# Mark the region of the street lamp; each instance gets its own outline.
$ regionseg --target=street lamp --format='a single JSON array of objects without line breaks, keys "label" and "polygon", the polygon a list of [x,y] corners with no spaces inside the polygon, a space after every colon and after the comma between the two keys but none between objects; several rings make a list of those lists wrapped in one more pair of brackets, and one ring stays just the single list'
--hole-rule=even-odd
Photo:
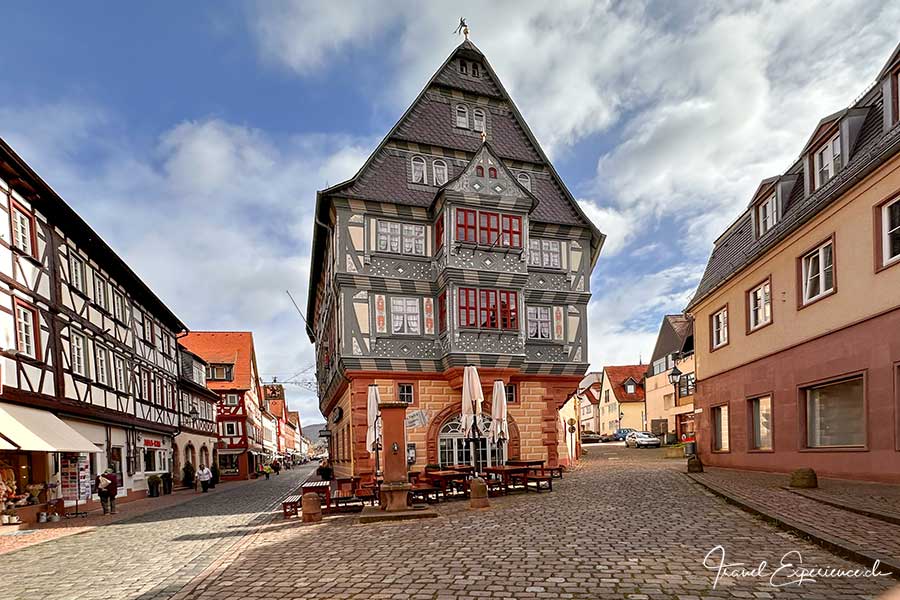
[{"label": "street lamp", "polygon": [[190,411],[189,410],[189,415],[192,421],[192,423],[196,423],[196,422],[199,418],[199,411],[196,404],[194,404],[193,406],[192,404]]},{"label": "street lamp", "polygon": [[668,375],[668,380],[672,385],[676,385],[680,380],[682,373],[675,365]]}]

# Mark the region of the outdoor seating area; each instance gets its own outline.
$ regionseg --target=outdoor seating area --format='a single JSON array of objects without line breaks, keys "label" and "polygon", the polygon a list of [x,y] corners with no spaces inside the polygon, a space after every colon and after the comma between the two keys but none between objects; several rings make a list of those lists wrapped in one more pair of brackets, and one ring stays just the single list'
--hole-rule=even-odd
[{"label": "outdoor seating area", "polygon": [[[477,475],[484,479],[490,496],[494,497],[517,492],[540,492],[553,490],[553,479],[562,477],[563,467],[546,467],[543,460],[509,460],[505,465],[485,467],[477,471],[473,465],[426,466],[424,471],[408,471],[408,479],[411,486],[407,502],[409,506],[468,499],[471,479]],[[350,477],[327,480],[311,477],[303,482],[295,492],[287,496],[282,502],[283,517],[299,516],[302,496],[312,491],[320,496],[323,514],[343,512],[357,512],[367,505],[375,506],[379,504],[381,481],[362,482],[360,477]]]}]

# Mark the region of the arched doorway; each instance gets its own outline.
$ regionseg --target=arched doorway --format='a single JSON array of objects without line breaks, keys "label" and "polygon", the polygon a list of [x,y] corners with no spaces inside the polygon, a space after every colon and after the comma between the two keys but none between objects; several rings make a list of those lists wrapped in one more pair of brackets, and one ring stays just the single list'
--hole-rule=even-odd
[{"label": "arched doorway", "polygon": [[[475,460],[477,456],[477,466],[481,468],[488,466],[495,466],[504,464],[507,457],[508,443],[501,446],[490,442],[484,437],[473,441],[467,438],[466,432],[462,430],[461,415],[458,414],[444,422],[438,434],[438,460],[441,467],[458,464],[475,465]],[[480,431],[485,432],[490,428],[491,418],[483,414],[479,425]],[[473,446],[476,450],[476,456],[471,455]]]},{"label": "arched doorway", "polygon": [[203,445],[200,450],[200,464],[205,465],[203,466],[210,467],[209,455],[209,451],[207,447]]},{"label": "arched doorway", "polygon": [[185,464],[190,463],[196,469],[197,466],[195,449],[192,443],[188,443],[188,444],[185,448]]},{"label": "arched doorway", "polygon": [[173,443],[173,475],[178,481],[181,476],[181,459],[180,450],[177,444]]}]

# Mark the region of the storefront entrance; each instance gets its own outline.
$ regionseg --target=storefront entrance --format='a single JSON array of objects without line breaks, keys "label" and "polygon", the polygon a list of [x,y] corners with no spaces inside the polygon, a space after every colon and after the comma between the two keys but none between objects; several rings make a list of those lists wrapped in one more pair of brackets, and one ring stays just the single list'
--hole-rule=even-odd
[{"label": "storefront entrance", "polygon": [[[440,430],[438,439],[439,463],[442,467],[450,465],[472,465],[481,468],[505,464],[508,445],[504,445],[500,448],[483,437],[474,441],[466,439],[466,432],[462,431],[461,415],[457,415],[446,422]],[[483,435],[488,431],[491,421],[489,417],[483,416],[479,427]],[[474,458],[472,452],[473,445],[476,451]],[[478,464],[474,465],[476,457]]]}]

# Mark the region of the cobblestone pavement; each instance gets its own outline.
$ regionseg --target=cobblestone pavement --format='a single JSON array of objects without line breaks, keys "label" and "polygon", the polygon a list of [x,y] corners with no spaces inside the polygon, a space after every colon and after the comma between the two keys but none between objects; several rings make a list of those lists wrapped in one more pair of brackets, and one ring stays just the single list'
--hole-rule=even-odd
[{"label": "cobblestone pavement", "polygon": [[[316,525],[276,522],[246,539],[240,553],[229,557],[183,594],[185,598],[219,600],[381,598],[388,599],[501,598],[606,598],[698,600],[708,598],[873,598],[898,583],[894,578],[827,579],[775,589],[768,581],[787,551],[799,551],[804,566],[858,568],[859,564],[849,562],[799,538],[775,528],[712,495],[683,475],[684,461],[666,461],[658,451],[593,446],[579,469],[554,485],[554,492],[493,499],[489,511],[469,512],[462,501],[439,505],[440,518],[422,521],[358,525],[353,518],[332,518]],[[713,590],[715,571],[703,567],[704,555],[719,544],[725,548],[727,563],[741,562],[752,568],[767,560],[764,577],[723,577]],[[774,583],[784,584],[793,578],[783,571]]]},{"label": "cobblestone pavement", "polygon": [[96,528],[85,533],[46,542],[0,556],[0,599],[5,600],[158,600],[169,598],[217,558],[225,554],[245,533],[253,531],[269,516],[267,510],[309,475],[313,467],[307,466],[282,472],[279,476],[225,488],[221,491],[192,501]]}]

